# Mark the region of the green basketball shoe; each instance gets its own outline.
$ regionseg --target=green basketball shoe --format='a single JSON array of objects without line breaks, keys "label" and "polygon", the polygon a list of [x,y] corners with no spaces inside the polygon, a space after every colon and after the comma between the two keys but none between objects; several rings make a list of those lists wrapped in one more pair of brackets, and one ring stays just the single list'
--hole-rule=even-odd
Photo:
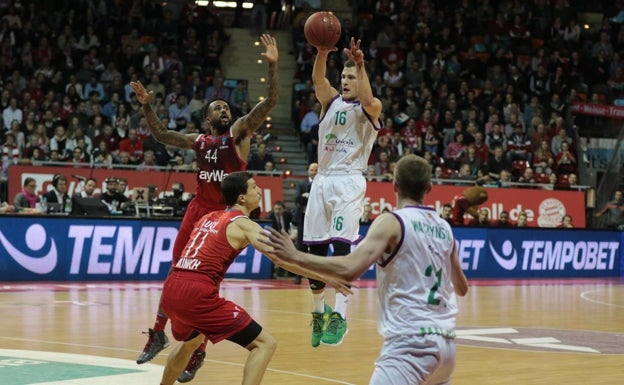
[{"label": "green basketball shoe", "polygon": [[312,347],[319,347],[323,334],[331,313],[332,313],[332,309],[329,305],[325,304],[325,313],[320,313],[312,312],[312,320],[311,324],[312,328],[312,332],[311,343]]},{"label": "green basketball shoe", "polygon": [[341,344],[344,337],[348,332],[347,321],[341,317],[340,313],[333,312],[329,318],[321,339],[321,343],[326,345],[337,346]]}]

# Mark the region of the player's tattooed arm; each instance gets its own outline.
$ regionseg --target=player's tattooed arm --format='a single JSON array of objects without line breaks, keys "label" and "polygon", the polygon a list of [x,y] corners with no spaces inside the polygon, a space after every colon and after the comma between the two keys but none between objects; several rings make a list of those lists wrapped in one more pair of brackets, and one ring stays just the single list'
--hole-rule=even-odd
[{"label": "player's tattooed arm", "polygon": [[168,130],[158,117],[152,107],[150,103],[147,103],[142,105],[143,112],[150,130],[155,139],[161,143],[180,148],[189,149],[193,149],[194,138],[190,135],[185,135],[173,130]]}]

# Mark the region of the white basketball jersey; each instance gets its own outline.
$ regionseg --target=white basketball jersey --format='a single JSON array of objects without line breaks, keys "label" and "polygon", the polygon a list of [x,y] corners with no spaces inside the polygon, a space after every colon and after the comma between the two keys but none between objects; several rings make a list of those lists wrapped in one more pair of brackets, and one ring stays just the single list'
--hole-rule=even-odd
[{"label": "white basketball jersey", "polygon": [[363,109],[359,101],[344,101],[341,95],[337,95],[330,103],[328,109],[319,123],[319,133],[318,156],[319,172],[324,174],[333,172],[348,173],[365,173],[369,157],[381,125],[381,121],[374,123]]},{"label": "white basketball jersey", "polygon": [[378,332],[385,338],[403,335],[411,335],[419,333],[421,328],[438,328],[446,330],[454,330],[456,322],[457,303],[451,279],[451,255],[454,245],[454,239],[450,225],[438,215],[434,209],[422,206],[408,206],[392,212],[402,224],[402,238],[397,248],[393,254],[385,256],[377,262],[377,279],[379,303]]}]

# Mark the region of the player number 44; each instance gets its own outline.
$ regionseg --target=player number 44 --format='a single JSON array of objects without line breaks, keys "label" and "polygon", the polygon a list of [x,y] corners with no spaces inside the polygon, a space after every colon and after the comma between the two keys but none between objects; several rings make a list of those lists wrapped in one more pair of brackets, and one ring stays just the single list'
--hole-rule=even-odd
[{"label": "player number 44", "polygon": [[204,158],[212,162],[216,163],[217,161],[217,150],[208,149]]}]

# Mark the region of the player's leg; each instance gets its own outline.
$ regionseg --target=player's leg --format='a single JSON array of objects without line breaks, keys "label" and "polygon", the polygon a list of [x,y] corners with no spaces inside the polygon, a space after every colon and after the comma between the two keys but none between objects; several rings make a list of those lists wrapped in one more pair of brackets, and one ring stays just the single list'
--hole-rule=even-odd
[{"label": "player's leg", "polygon": [[177,346],[169,356],[162,376],[161,385],[170,385],[174,384],[178,376],[182,371],[195,349],[201,344],[204,339],[203,335],[195,332],[190,338]]},{"label": "player's leg", "polygon": [[[141,364],[152,360],[156,355],[169,346],[169,341],[164,331],[168,321],[168,317],[162,309],[161,301],[160,299],[153,327],[148,330],[148,340],[142,352],[137,359],[136,363]],[[204,215],[205,209],[198,203],[197,199],[193,199],[188,206],[182,221],[177,235],[174,244],[172,256],[172,267],[180,257],[192,232],[195,221]],[[171,267],[168,274],[172,273]]]},{"label": "player's leg", "polygon": [[245,348],[250,352],[244,366],[242,385],[253,385],[260,384],[265,373],[268,365],[276,349],[277,343],[274,337],[270,334],[263,330],[261,326],[253,321],[244,329],[238,333],[227,339]]},{"label": "player's leg", "polygon": [[[360,175],[351,175],[332,178],[331,197],[327,200],[335,207],[332,211],[330,236],[332,240],[333,255],[340,256],[349,254],[352,242],[356,241],[359,237],[359,219],[362,215],[366,183],[365,179]],[[348,296],[336,292],[334,309],[329,319],[321,341],[324,344],[335,346],[341,344],[348,331],[346,316]]]},{"label": "player's leg", "polygon": [[[338,292],[336,292],[334,309],[329,316],[321,340],[322,344],[336,346],[341,344],[345,336],[348,332],[348,327],[346,317],[346,313],[348,300],[348,296]],[[336,241],[332,242],[333,250],[333,256],[347,255],[350,251],[350,244],[342,241]]]},{"label": "player's leg", "polygon": [[[313,302],[312,319],[311,324],[312,328],[311,343],[312,347],[317,347],[319,346],[330,315],[332,313],[332,309],[329,305],[325,303],[325,284],[324,282],[309,278],[309,285],[311,290]],[[329,244],[317,244],[308,246],[311,254],[322,256],[326,256],[329,248]]]},{"label": "player's leg", "polygon": [[[308,245],[310,253],[321,256],[326,256],[329,248],[329,230],[331,226],[331,207],[325,198],[327,182],[327,178],[322,175],[317,175],[312,185],[304,218],[304,229],[303,243]],[[312,320],[311,324],[312,328],[311,345],[315,347],[319,346],[326,323],[332,310],[325,302],[325,283],[313,279],[309,279],[309,283],[312,294],[313,300]]]}]

